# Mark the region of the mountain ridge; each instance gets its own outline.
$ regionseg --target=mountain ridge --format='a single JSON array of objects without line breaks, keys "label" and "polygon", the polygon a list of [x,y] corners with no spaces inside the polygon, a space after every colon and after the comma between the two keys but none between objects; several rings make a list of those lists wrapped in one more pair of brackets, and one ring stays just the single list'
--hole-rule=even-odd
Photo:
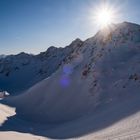
[{"label": "mountain ridge", "polygon": [[[59,66],[73,50],[77,43],[78,44],[80,45],[82,42],[81,40],[75,40],[69,45],[64,48],[59,48],[51,47],[47,49],[48,50],[37,55],[28,54],[24,52],[14,55],[9,55],[5,57],[0,59],[0,80],[1,78],[0,85],[0,89],[4,90],[8,90],[11,94],[16,94],[23,91],[39,81],[51,75]],[[24,86],[24,87],[21,86],[25,85]],[[53,62],[53,66],[52,64]]]},{"label": "mountain ridge", "polygon": [[[24,93],[18,96],[12,98],[10,102],[14,104],[17,108],[17,113],[23,118],[31,121],[52,123],[70,121],[76,119],[89,113],[94,111],[98,106],[102,106],[105,104],[112,104],[112,102],[119,102],[120,98],[125,101],[127,98],[132,96],[131,92],[133,92],[133,95],[137,94],[140,89],[139,85],[140,81],[140,76],[139,72],[140,68],[139,63],[140,55],[139,57],[140,49],[140,26],[136,26],[132,24],[127,25],[124,22],[123,24],[111,27],[111,30],[104,36],[103,32],[98,32],[94,37],[87,40],[82,43],[82,45],[77,45],[72,52],[60,66],[50,77],[45,79],[31,87]],[[30,102],[31,99],[35,101],[31,105]],[[37,106],[36,110],[32,111],[35,106]],[[111,36],[110,31],[114,33]],[[24,106],[25,104],[29,107]],[[110,28],[106,29],[109,30]]]},{"label": "mountain ridge", "polygon": [[[113,25],[108,28],[98,32],[95,36],[81,42],[74,46],[72,45],[73,49],[68,54],[56,70],[48,77],[36,83],[25,91],[17,95],[5,98],[2,102],[8,105],[15,107],[16,114],[8,119],[0,129],[3,131],[16,131],[44,136],[48,138],[55,139],[91,139],[107,140],[108,139],[139,139],[140,125],[140,83],[140,27],[130,23],[124,23],[117,25]],[[43,60],[50,55],[50,53],[43,53],[37,58]],[[56,48],[51,48],[50,52],[54,54],[53,52]],[[59,54],[58,56],[63,56],[60,52]],[[51,67],[54,65],[51,62]]]}]

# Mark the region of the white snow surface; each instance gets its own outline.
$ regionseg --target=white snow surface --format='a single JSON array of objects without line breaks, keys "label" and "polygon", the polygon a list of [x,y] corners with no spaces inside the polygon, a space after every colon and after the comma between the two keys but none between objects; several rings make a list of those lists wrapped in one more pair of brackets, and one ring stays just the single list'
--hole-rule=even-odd
[{"label": "white snow surface", "polygon": [[[74,50],[74,51],[54,74],[50,77],[38,83],[32,87],[23,94],[13,98],[12,101],[16,106],[20,114],[26,118],[32,119],[36,121],[55,122],[61,122],[70,120],[75,119],[81,116],[94,110],[99,105],[104,103],[113,102],[124,98],[124,100],[133,96],[139,94],[140,88],[140,42],[135,42],[138,35],[140,39],[140,27],[132,24],[126,23],[125,23],[111,27],[105,37],[102,37],[104,31],[100,31],[95,37],[85,41],[82,46]],[[117,44],[113,45],[115,39],[120,37],[121,41],[119,40]],[[122,40],[122,36],[126,36],[127,37]],[[133,40],[128,39],[132,36]],[[136,32],[135,34],[132,32]],[[33,102],[30,101],[33,100]]]},{"label": "white snow surface", "polygon": [[75,137],[79,137],[79,139],[93,139],[97,140],[122,139],[131,139],[131,136],[136,139],[140,139],[140,121],[139,123],[140,115],[140,73],[140,26],[132,23],[125,22],[120,24],[112,24],[111,27],[100,31],[93,37],[86,40],[79,46],[75,46],[73,50],[66,58],[55,72],[49,77],[36,84],[23,93],[19,95],[9,98],[5,101],[12,106],[16,107],[17,117],[23,120],[35,123],[46,124],[47,128],[43,129],[43,134],[47,137],[59,139],[65,139],[69,138],[76,139]]}]

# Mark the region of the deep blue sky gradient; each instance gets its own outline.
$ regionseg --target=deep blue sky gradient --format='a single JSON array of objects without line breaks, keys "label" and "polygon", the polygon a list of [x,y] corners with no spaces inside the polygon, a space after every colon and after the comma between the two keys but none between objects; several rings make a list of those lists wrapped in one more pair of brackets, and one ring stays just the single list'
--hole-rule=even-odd
[{"label": "deep blue sky gradient", "polygon": [[[73,39],[80,38],[84,40],[93,35],[100,29],[94,25],[90,19],[92,8],[94,13],[94,7],[98,7],[103,0],[0,0],[0,54],[13,54],[23,51],[30,53],[38,53],[41,51],[45,51],[49,46],[53,45],[57,47],[63,47],[69,44]],[[140,24],[140,0],[108,0],[111,5],[115,4],[117,9],[119,7],[121,15],[120,19],[115,23],[126,21],[132,22]]]}]

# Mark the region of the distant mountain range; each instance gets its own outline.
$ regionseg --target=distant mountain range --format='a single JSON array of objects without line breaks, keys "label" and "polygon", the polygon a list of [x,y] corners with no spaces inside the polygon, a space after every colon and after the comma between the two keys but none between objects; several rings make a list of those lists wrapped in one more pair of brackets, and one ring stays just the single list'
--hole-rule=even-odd
[{"label": "distant mountain range", "polygon": [[46,52],[41,52],[41,53],[37,55],[33,55],[22,52],[16,55],[6,55],[8,56],[1,55],[0,64],[0,89],[5,90],[6,90],[12,94],[19,93],[25,90],[30,87],[34,84],[48,77],[58,69],[61,64],[62,63],[63,63],[70,54],[74,51],[75,47],[80,46],[82,45],[82,41],[79,39],[77,39],[74,41],[69,45],[64,48],[57,48],[52,46],[49,48],[48,48]]}]

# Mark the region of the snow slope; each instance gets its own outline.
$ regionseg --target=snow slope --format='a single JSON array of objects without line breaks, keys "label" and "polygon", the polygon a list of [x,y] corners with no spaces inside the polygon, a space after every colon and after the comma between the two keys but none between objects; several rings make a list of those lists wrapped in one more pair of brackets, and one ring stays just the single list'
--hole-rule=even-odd
[{"label": "snow slope", "polygon": [[[117,117],[122,111],[125,113],[127,112],[126,109],[124,110],[125,107],[129,108],[133,106],[134,111],[137,106],[135,102],[139,103],[137,102],[139,99],[138,97],[137,100],[133,98],[134,99],[127,101],[130,103],[129,106],[124,105],[127,103],[120,102],[121,110],[120,107],[116,108],[115,106],[104,108],[105,110],[100,111],[93,115],[90,114],[88,117],[83,118],[70,122],[68,122],[64,124],[58,125],[54,127],[46,125],[46,129],[43,125],[43,129],[38,124],[38,128],[34,128],[33,126],[32,130],[37,129],[38,133],[38,135],[42,135],[46,137],[38,137],[36,133],[31,135],[30,132],[21,131],[22,126],[23,128],[23,123],[19,123],[18,121],[14,119],[7,126],[7,130],[9,131],[6,131],[5,126],[4,124],[4,128],[0,126],[0,138],[3,140],[7,140],[11,139],[18,140],[28,138],[28,140],[34,140],[38,139],[42,140],[49,139],[51,139],[47,137],[51,137],[55,139],[64,139],[70,138],[70,140],[110,140],[108,139],[115,140],[139,140],[140,136],[140,111],[137,112],[120,120],[115,122],[110,125],[103,127],[105,123],[109,121],[109,120],[113,120],[112,113],[113,111]],[[5,121],[6,117],[9,116],[14,115],[15,113],[12,108],[10,108],[7,106],[0,104],[0,109],[2,113],[3,111],[3,117],[6,113],[5,118],[1,118],[1,120]],[[29,129],[29,125],[27,125],[27,121],[24,126],[27,129]],[[102,128],[103,129],[98,129],[101,124]],[[18,125],[17,126],[14,124],[18,123]],[[86,132],[89,128],[90,131]],[[43,135],[42,132],[46,134]],[[15,131],[16,129],[17,127],[17,131]],[[75,138],[71,138],[69,137],[73,137]],[[105,117],[105,122],[104,120]]]},{"label": "snow slope", "polygon": [[[80,45],[76,46],[72,53],[63,61],[57,71],[49,77],[34,85],[22,94],[7,99],[6,102],[16,108],[17,116],[21,119],[35,123],[45,124],[47,128],[34,128],[35,132],[31,132],[33,133],[57,139],[62,139],[80,137],[80,139],[93,139],[97,140],[120,139],[131,139],[131,135],[134,139],[139,139],[140,121],[139,123],[140,115],[140,63],[140,26],[132,23],[125,22],[120,24],[112,24],[111,26],[100,31],[93,37],[86,40]],[[87,135],[82,138],[82,135]]]},{"label": "snow slope", "polygon": [[0,132],[0,138],[3,140],[49,140],[46,138],[44,138],[37,136],[29,134],[20,133],[16,132]]},{"label": "snow slope", "polygon": [[[114,102],[118,100],[126,100],[132,96],[139,94],[140,88],[140,60],[140,26],[125,22],[124,23],[115,25],[114,24],[109,28],[99,31],[94,37],[89,39],[84,42],[82,46],[76,48],[73,52],[60,67],[52,76],[38,83],[32,87],[23,94],[15,97],[11,100],[17,108],[18,114],[24,118],[35,121],[40,122],[52,122],[50,123],[69,121],[80,117],[90,112],[94,111],[94,109],[100,105],[103,105],[110,102]],[[31,99],[33,102],[31,103]],[[36,109],[34,110],[34,106]]]},{"label": "snow slope", "polygon": [[7,107],[7,106],[0,104],[0,115],[1,113],[0,118],[0,126],[2,126],[2,124],[7,120],[7,116],[8,117],[15,115],[15,109],[13,108],[8,107],[10,108]]},{"label": "snow slope", "polygon": [[64,61],[68,55],[72,52],[75,47],[82,44],[82,41],[79,39],[74,40],[71,44],[64,48],[56,48],[52,46],[53,47],[48,48],[48,50],[37,55],[35,55],[27,54],[23,52],[19,54],[15,55],[10,55],[0,59],[0,89],[2,90],[6,90],[12,94],[19,93],[23,92],[25,90],[33,85],[38,82],[49,76],[58,69],[59,65],[61,65],[62,61]]},{"label": "snow slope", "polygon": [[[39,139],[43,140],[47,140],[47,138],[43,138],[43,137],[36,136],[29,134],[25,134],[12,131],[6,132],[1,132],[0,130],[0,139],[3,140],[23,140],[27,139],[30,140],[38,140],[36,139],[40,140]],[[0,105],[0,126],[1,128],[2,124],[5,124],[3,123],[9,119],[7,118],[16,114],[15,111],[15,109],[5,105],[1,104]]]}]

